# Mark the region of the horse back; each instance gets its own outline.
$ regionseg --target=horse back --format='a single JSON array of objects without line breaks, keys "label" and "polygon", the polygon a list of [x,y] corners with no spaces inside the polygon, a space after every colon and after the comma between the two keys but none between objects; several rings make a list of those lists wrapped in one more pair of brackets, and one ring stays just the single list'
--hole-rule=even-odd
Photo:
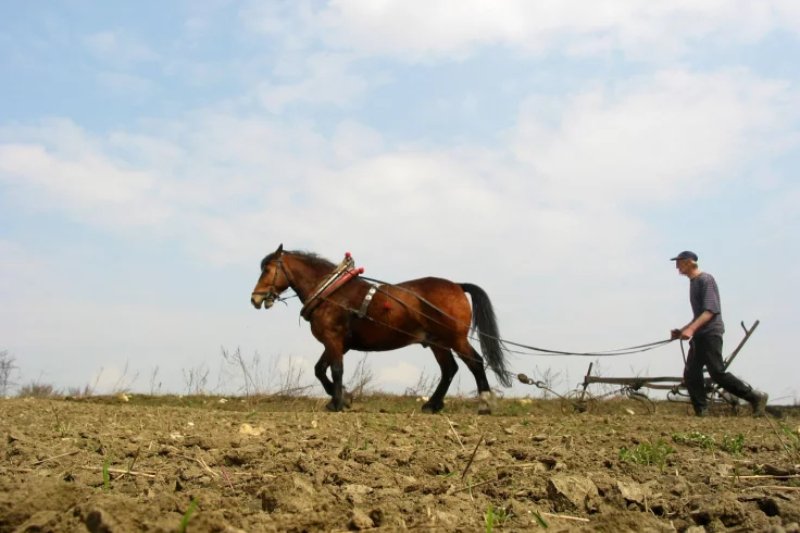
[{"label": "horse back", "polygon": [[389,288],[389,292],[405,302],[409,310],[413,312],[432,328],[435,324],[446,325],[448,329],[459,332],[466,332],[469,328],[472,316],[471,306],[466,294],[460,285],[449,280],[435,277],[425,277],[403,282]]}]

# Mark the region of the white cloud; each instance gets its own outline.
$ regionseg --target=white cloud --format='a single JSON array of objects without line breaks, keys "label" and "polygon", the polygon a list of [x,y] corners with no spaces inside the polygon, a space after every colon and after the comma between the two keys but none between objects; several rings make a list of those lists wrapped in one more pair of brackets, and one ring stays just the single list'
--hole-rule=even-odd
[{"label": "white cloud", "polygon": [[353,120],[345,120],[337,126],[331,141],[333,151],[337,160],[347,164],[356,162],[362,158],[374,156],[385,150],[384,141],[380,133]]},{"label": "white cloud", "polygon": [[679,195],[700,195],[709,184],[735,176],[744,163],[765,153],[773,142],[779,142],[791,126],[791,91],[786,85],[758,79],[744,71],[702,74],[679,71],[662,71],[655,75],[582,91],[556,102],[532,98],[524,105],[518,136],[514,139],[515,153],[519,159],[531,165],[552,197],[567,203],[598,205],[635,200],[659,203]]},{"label": "white cloud", "polygon": [[332,105],[340,107],[346,107],[351,105],[364,94],[370,85],[364,77],[352,73],[349,68],[353,57],[340,54],[321,53],[312,55],[302,60],[303,66],[299,81],[277,82],[272,81],[262,82],[257,91],[257,97],[263,107],[273,113],[281,112],[287,105],[294,104]]},{"label": "white cloud", "polygon": [[75,154],[56,153],[39,144],[18,143],[0,144],[0,178],[24,190],[30,199],[31,206],[62,209],[86,220],[102,224],[123,225],[149,225],[157,223],[169,215],[169,210],[158,198],[158,187],[153,176],[146,171],[122,168],[99,152]]},{"label": "white cloud", "polygon": [[626,0],[607,0],[588,3],[578,0],[554,2],[532,2],[517,0],[488,3],[477,0],[435,0],[422,4],[402,1],[362,2],[351,0],[339,0],[331,3],[316,19],[334,45],[359,51],[367,55],[387,54],[406,60],[467,56],[480,46],[502,45],[533,53],[562,49],[581,54],[604,54],[615,49],[644,60],[683,53],[693,41],[702,38],[716,38],[746,42],[754,40],[775,29],[784,29],[794,32],[800,31],[800,17],[796,3],[786,0],[760,3],[714,0],[663,3]]},{"label": "white cloud", "polygon": [[[523,228],[530,246],[517,250],[517,259],[533,271],[547,272],[553,263],[536,261],[542,254],[574,264],[576,251],[602,249],[623,252],[637,242],[646,228],[623,206],[641,202],[659,206],[681,195],[698,195],[730,178],[749,160],[774,150],[793,121],[791,90],[786,85],[758,79],[744,71],[703,74],[670,70],[571,93],[555,101],[532,95],[522,107],[516,127],[508,134],[510,148],[463,146],[436,149],[389,147],[378,132],[348,119],[326,137],[311,126],[221,112],[199,112],[184,122],[154,122],[142,131],[119,130],[95,139],[70,122],[51,122],[42,127],[0,132],[0,139],[18,138],[21,142],[0,144],[0,178],[29,192],[28,198],[43,198],[53,208],[62,209],[99,225],[142,225],[180,237],[185,246],[216,264],[243,261],[284,241],[287,247],[339,252],[341,247],[357,249],[413,249],[460,263],[471,253],[489,252],[495,243]],[[398,271],[417,262],[415,258],[396,258]]]}]

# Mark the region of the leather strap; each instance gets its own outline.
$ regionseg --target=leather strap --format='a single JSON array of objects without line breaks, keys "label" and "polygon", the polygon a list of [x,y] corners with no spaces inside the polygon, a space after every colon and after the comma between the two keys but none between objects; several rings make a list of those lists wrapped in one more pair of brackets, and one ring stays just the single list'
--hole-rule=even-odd
[{"label": "leather strap", "polygon": [[365,296],[363,301],[358,312],[358,318],[364,318],[367,313],[369,305],[370,305],[374,295],[378,288],[379,287],[373,284]]}]

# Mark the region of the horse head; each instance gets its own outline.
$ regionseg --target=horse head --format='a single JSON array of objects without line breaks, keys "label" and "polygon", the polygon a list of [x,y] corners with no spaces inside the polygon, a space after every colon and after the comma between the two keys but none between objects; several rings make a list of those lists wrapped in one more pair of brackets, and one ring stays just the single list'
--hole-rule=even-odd
[{"label": "horse head", "polygon": [[283,261],[283,246],[281,244],[276,251],[267,255],[261,262],[261,273],[255,287],[252,292],[251,297],[251,302],[255,308],[260,309],[263,305],[265,309],[269,309],[279,297],[281,293],[288,289],[291,284],[290,278]]}]

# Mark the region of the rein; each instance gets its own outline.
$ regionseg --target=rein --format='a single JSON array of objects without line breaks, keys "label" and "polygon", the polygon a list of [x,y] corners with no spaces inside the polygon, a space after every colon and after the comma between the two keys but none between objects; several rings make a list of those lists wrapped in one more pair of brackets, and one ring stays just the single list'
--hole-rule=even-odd
[{"label": "rein", "polygon": [[[565,356],[604,357],[627,355],[648,351],[670,343],[674,339],[668,339],[632,346],[602,351],[584,352],[573,352],[543,348],[512,341],[479,332],[480,336],[487,337],[498,341],[503,344],[518,347],[527,351],[522,351],[505,348],[507,352],[517,354],[528,355],[532,352],[537,352],[544,355]],[[394,287],[413,295],[445,317],[457,322],[454,318],[430,302],[410,290],[395,285]],[[362,279],[384,285],[392,285],[383,281],[363,276]],[[380,292],[401,304],[406,305],[401,301],[381,289],[376,289]],[[442,325],[435,318],[423,313],[425,317]],[[480,340],[474,336],[470,335],[471,340]]]}]

